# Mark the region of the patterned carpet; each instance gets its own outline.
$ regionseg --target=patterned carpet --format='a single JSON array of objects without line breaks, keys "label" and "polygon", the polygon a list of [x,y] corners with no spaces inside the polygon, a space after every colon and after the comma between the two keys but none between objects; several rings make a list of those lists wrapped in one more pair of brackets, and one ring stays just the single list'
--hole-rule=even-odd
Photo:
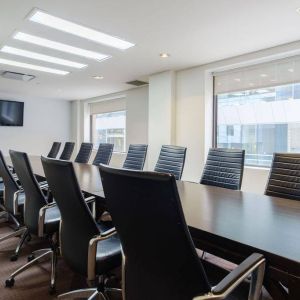
[{"label": "patterned carpet", "polygon": [[[27,270],[16,278],[14,287],[10,288],[4,288],[5,281],[12,272],[27,262],[27,256],[34,250],[47,247],[46,242],[41,242],[37,239],[33,239],[23,247],[20,257],[16,262],[11,262],[10,257],[16,246],[20,238],[13,238],[0,243],[0,300],[50,300],[57,299],[55,295],[49,295],[48,291],[49,287],[50,273],[50,265],[49,261],[36,265]],[[87,287],[85,279],[72,272],[61,258],[58,260],[57,271],[57,288],[58,294],[81,288]],[[228,269],[232,269],[233,265],[211,255],[207,254],[206,260],[221,265]],[[6,223],[0,223],[0,238],[13,230]],[[121,300],[120,294],[111,297],[112,300]],[[265,292],[262,300],[269,300],[271,299]],[[247,294],[247,288],[242,292]],[[242,299],[238,297],[237,300]]]}]

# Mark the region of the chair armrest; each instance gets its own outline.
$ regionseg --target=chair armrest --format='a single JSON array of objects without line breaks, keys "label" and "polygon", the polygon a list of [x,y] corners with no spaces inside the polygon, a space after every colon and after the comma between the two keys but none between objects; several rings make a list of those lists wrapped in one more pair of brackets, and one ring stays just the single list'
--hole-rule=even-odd
[{"label": "chair armrest", "polygon": [[113,228],[109,230],[100,235],[96,236],[90,240],[89,244],[88,255],[88,260],[87,273],[88,281],[94,281],[96,277],[95,271],[96,261],[97,243],[110,238],[117,233],[115,229],[116,228]]},{"label": "chair armrest", "polygon": [[44,235],[44,230],[45,218],[46,210],[52,207],[56,206],[56,203],[50,203],[42,207],[39,211],[38,228],[38,235],[39,237],[43,237]]},{"label": "chair armrest", "polygon": [[19,204],[18,200],[19,194],[24,192],[23,188],[20,188],[19,190],[14,193],[13,200],[13,211],[14,215],[17,215],[19,212]]},{"label": "chair armrest", "polygon": [[91,209],[90,209],[94,219],[95,219],[96,213],[96,198],[95,196],[91,196],[86,198],[85,199],[86,204],[92,204]]},{"label": "chair armrest", "polygon": [[219,284],[212,288],[211,292],[207,295],[201,296],[194,298],[194,300],[206,300],[210,299],[219,300],[224,299],[246,278],[251,274],[251,281],[249,295],[249,300],[258,300],[260,296],[263,280],[265,268],[265,261],[264,256],[260,254],[254,253],[245,260],[239,265],[222,280]]}]

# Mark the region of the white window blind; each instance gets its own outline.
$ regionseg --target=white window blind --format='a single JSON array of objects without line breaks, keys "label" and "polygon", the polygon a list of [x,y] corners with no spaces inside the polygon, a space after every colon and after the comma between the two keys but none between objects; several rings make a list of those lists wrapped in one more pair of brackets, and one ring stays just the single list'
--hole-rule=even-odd
[{"label": "white window blind", "polygon": [[111,112],[122,111],[126,110],[126,103],[125,98],[121,98],[123,99],[117,99],[102,101],[91,103],[90,104],[90,113],[91,115],[96,114],[108,113]]},{"label": "white window blind", "polygon": [[215,94],[219,94],[260,88],[269,87],[293,83],[300,83],[300,56],[296,56],[290,58],[279,60],[274,62],[256,65],[224,72],[214,73],[215,81]]}]

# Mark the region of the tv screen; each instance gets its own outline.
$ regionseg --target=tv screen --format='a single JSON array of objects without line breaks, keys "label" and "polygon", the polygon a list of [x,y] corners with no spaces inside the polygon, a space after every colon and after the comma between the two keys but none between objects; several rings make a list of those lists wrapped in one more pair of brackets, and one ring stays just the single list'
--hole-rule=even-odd
[{"label": "tv screen", "polygon": [[4,100],[0,100],[0,126],[23,126],[24,102],[8,101]]}]

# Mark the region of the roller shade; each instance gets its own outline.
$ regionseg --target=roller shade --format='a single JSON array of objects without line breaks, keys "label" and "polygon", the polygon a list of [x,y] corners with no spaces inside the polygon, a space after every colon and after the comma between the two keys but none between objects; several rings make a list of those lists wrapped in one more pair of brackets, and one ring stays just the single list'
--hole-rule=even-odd
[{"label": "roller shade", "polygon": [[93,114],[99,114],[111,112],[120,111],[126,110],[126,103],[125,98],[123,98],[121,99],[109,100],[90,103],[90,113]]},{"label": "roller shade", "polygon": [[215,94],[220,94],[255,89],[263,88],[282,85],[293,83],[300,83],[300,55],[292,57],[267,63],[257,65],[213,74],[215,79]]}]

